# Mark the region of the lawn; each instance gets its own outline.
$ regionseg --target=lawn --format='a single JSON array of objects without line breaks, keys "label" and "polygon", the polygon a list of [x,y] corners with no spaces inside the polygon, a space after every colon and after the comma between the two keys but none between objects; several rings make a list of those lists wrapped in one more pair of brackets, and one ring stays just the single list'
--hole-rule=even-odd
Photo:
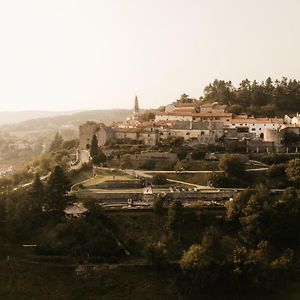
[{"label": "lawn", "polygon": [[187,182],[190,183],[201,185],[205,185],[206,186],[209,180],[211,173],[204,173],[190,174],[184,173],[186,174],[165,174],[168,179],[170,179]]},{"label": "lawn", "polygon": [[118,170],[111,170],[113,171],[107,170],[97,170],[97,176],[92,178],[91,178],[83,183],[84,186],[87,187],[93,186],[100,183],[110,180],[120,181],[123,180],[132,180],[136,178],[123,172]]},{"label": "lawn", "polygon": [[82,170],[84,171],[79,171],[81,172],[77,174],[71,178],[71,180],[72,184],[76,184],[88,179],[92,177],[93,176],[92,171],[93,170]]}]

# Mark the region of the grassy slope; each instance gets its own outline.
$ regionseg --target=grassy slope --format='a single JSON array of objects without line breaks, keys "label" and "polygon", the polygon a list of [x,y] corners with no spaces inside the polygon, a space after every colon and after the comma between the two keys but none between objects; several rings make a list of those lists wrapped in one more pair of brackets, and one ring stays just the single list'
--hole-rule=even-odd
[{"label": "grassy slope", "polygon": [[177,299],[175,290],[168,287],[169,283],[167,278],[160,273],[151,270],[133,269],[124,269],[120,268],[112,270],[101,270],[86,276],[77,276],[74,272],[74,267],[68,267],[37,265],[33,265],[25,263],[0,262],[0,280],[2,283],[0,289],[0,299],[13,300],[17,299],[28,300],[42,299],[45,300],[93,300],[97,299],[102,300],[107,300],[128,299],[132,300],[147,299]]},{"label": "grassy slope", "polygon": [[97,175],[96,177],[92,178],[84,183],[83,185],[86,187],[92,186],[103,182],[111,180],[118,181],[135,179],[135,178],[129,175],[125,174],[120,175],[113,172],[109,173],[111,174],[103,175]]}]

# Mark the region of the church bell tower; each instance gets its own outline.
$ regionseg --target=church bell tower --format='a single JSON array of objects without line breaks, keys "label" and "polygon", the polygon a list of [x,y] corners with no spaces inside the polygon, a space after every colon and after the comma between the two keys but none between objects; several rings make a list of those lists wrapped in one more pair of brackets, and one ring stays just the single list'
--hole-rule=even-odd
[{"label": "church bell tower", "polygon": [[139,114],[139,107],[138,98],[139,97],[135,96],[134,108],[134,112],[135,116],[137,114]]}]

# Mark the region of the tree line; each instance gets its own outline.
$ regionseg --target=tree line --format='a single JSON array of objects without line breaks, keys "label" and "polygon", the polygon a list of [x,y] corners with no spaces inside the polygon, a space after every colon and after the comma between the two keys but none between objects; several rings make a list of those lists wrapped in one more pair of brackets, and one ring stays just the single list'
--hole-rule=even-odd
[{"label": "tree line", "polygon": [[178,101],[182,103],[193,102],[197,102],[200,106],[203,102],[207,102],[211,103],[216,102],[220,104],[224,104],[229,106],[229,111],[236,114],[245,113],[249,115],[274,117],[278,115],[281,116],[285,114],[294,114],[300,109],[300,81],[284,77],[280,80],[277,79],[273,81],[269,76],[266,80],[259,82],[256,80],[251,81],[247,79],[243,80],[236,86],[230,81],[216,79],[204,88],[204,95],[198,100],[190,98],[185,94],[182,95]]}]

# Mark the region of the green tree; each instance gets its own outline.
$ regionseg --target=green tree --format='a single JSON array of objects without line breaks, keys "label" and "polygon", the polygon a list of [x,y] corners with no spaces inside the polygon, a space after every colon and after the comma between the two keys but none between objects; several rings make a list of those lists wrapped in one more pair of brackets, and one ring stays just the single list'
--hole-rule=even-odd
[{"label": "green tree", "polygon": [[94,165],[98,165],[107,161],[107,158],[103,151],[100,149],[99,148],[98,154],[96,156],[92,157],[92,162]]},{"label": "green tree", "polygon": [[140,168],[143,169],[147,170],[151,170],[155,169],[156,163],[157,162],[153,159],[148,159],[144,160],[140,165]]},{"label": "green tree", "polygon": [[54,210],[62,212],[68,204],[72,203],[72,198],[67,194],[70,189],[71,185],[69,180],[63,170],[60,166],[56,166],[51,173],[47,182],[46,189],[46,210]]},{"label": "green tree", "polygon": [[41,213],[42,211],[43,206],[45,203],[45,194],[44,187],[40,179],[40,178],[39,174],[36,174],[34,180],[34,181],[29,190],[27,194],[29,205],[30,212],[31,211],[35,213]]},{"label": "green tree", "polygon": [[175,173],[179,173],[183,170],[183,166],[181,162],[179,161],[178,160],[174,167],[174,170],[177,172]]},{"label": "green tree", "polygon": [[180,96],[179,102],[182,103],[188,103],[189,101],[189,95],[188,95],[184,93]]},{"label": "green tree", "polygon": [[172,232],[173,234],[177,234],[180,235],[180,230],[184,222],[184,208],[181,202],[182,201],[177,200],[172,203],[172,204],[169,208],[168,213],[167,226],[168,230]]},{"label": "green tree", "polygon": [[201,290],[210,288],[216,285],[220,274],[220,268],[213,261],[211,257],[204,247],[198,244],[193,244],[188,250],[184,252],[180,261],[180,266],[182,270],[188,286],[189,286],[189,291],[192,293],[198,294]]},{"label": "green tree", "polygon": [[166,245],[160,241],[149,244],[147,244],[144,251],[146,257],[149,263],[150,262],[155,268],[159,269],[163,266],[167,264],[168,260],[167,258],[167,254]]},{"label": "green tree", "polygon": [[219,167],[229,176],[233,176],[237,177],[242,176],[245,174],[245,164],[243,159],[240,155],[236,154],[225,154],[223,155],[222,155],[219,163]]},{"label": "green tree", "polygon": [[197,150],[194,150],[191,154],[191,158],[194,160],[201,160],[205,158],[206,152],[204,150],[200,150],[201,149]]},{"label": "green tree", "polygon": [[147,111],[143,113],[141,117],[144,122],[146,122],[151,121],[155,119],[155,115],[154,113],[150,111]]},{"label": "green tree", "polygon": [[62,136],[57,132],[50,146],[50,151],[52,152],[60,150],[62,148],[63,140]]},{"label": "green tree", "polygon": [[286,173],[288,177],[288,179],[292,182],[297,186],[300,186],[300,159],[296,159],[289,161],[286,171]]},{"label": "green tree", "polygon": [[63,142],[62,144],[62,148],[66,150],[70,150],[75,149],[78,147],[79,143],[78,139],[71,139],[73,140],[68,140]]},{"label": "green tree", "polygon": [[98,156],[99,152],[98,141],[97,136],[94,134],[92,138],[92,140],[90,150],[90,155],[92,158],[93,160],[93,158]]},{"label": "green tree", "polygon": [[127,154],[123,156],[120,162],[120,167],[123,169],[127,169],[131,168],[133,164],[132,165],[132,161],[130,155]]},{"label": "green tree", "polygon": [[184,149],[181,150],[180,149],[177,153],[177,156],[178,160],[182,161],[183,160],[187,157],[188,152]]},{"label": "green tree", "polygon": [[167,182],[167,178],[166,175],[162,174],[155,174],[153,177],[153,184],[158,185],[163,185],[167,184],[168,180]]},{"label": "green tree", "polygon": [[210,102],[218,102],[221,104],[231,104],[235,99],[234,88],[232,85],[231,81],[227,82],[222,80],[215,79],[213,83],[205,87],[204,92],[204,100]]},{"label": "green tree", "polygon": [[153,202],[153,211],[157,214],[162,214],[164,210],[164,200],[162,196],[157,196],[155,200]]}]

